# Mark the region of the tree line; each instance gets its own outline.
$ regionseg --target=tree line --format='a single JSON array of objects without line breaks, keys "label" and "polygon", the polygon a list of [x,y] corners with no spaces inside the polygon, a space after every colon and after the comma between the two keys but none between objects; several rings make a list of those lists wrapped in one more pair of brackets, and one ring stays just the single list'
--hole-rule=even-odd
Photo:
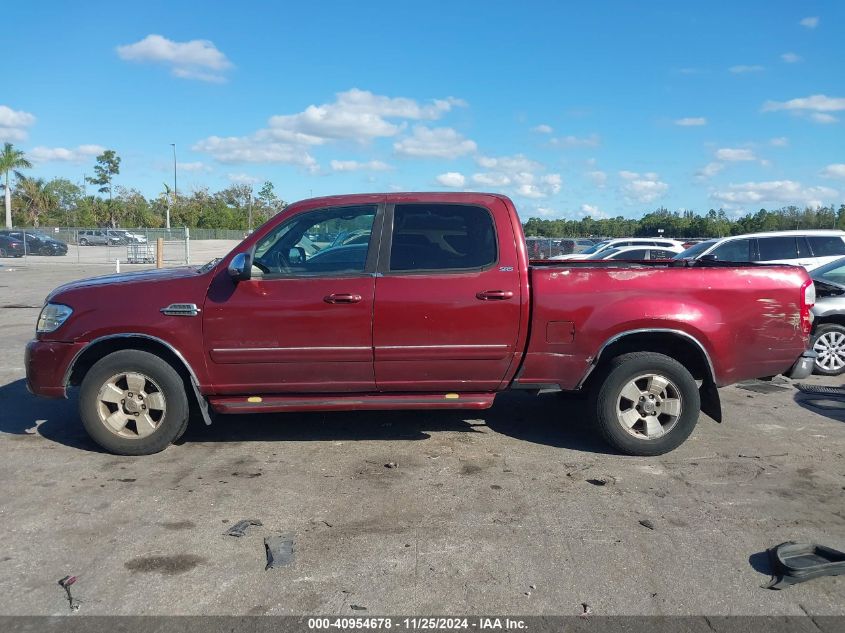
[{"label": "tree line", "polygon": [[[115,182],[120,173],[120,157],[112,150],[106,150],[96,158],[93,176],[86,178],[87,184],[93,185],[101,195],[89,195],[83,186],[64,178],[43,179],[24,175],[23,170],[33,168],[24,153],[6,142],[0,154],[0,174],[3,178],[7,226],[82,226],[159,228],[164,227],[169,209],[171,227],[245,230],[258,225],[288,205],[276,195],[272,182],[267,181],[255,193],[251,185],[235,184],[215,192],[202,188],[178,195],[165,182],[159,196],[148,198],[138,190]],[[639,236],[692,237],[718,237],[752,232],[797,229],[845,229],[845,203],[836,208],[833,204],[817,208],[789,206],[773,210],[762,209],[739,217],[729,217],[723,209],[698,213],[690,210],[671,212],[664,207],[645,213],[638,219],[619,216],[614,218],[546,219],[533,217],[523,224],[526,235],[533,237],[616,237]]]},{"label": "tree line", "polygon": [[238,184],[213,192],[206,188],[195,189],[186,194],[173,191],[166,183],[158,196],[149,199],[137,189],[120,185],[115,179],[120,173],[120,157],[112,150],[106,150],[96,158],[93,176],[86,178],[86,183],[95,187],[99,195],[87,194],[85,186],[65,178],[44,179],[23,174],[23,170],[33,168],[23,153],[7,142],[0,154],[0,172],[5,190],[6,226],[29,227],[50,226],[158,228],[165,226],[168,210],[172,227],[244,230],[258,225],[288,205],[276,195],[273,183],[266,181],[256,192],[251,185]]}]

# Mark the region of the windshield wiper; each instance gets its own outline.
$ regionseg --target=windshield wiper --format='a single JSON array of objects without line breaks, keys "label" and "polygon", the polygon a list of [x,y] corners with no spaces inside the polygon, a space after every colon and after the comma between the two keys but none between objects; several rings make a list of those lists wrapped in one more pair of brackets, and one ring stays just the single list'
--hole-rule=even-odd
[{"label": "windshield wiper", "polygon": [[201,274],[209,271],[220,262],[222,258],[218,257],[211,260],[199,268],[197,272]]}]

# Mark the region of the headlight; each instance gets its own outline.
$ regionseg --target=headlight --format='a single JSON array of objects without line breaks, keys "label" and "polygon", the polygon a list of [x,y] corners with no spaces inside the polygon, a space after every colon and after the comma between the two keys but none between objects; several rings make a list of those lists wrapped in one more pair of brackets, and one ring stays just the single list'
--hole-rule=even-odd
[{"label": "headlight", "polygon": [[56,330],[69,318],[73,311],[70,307],[60,304],[46,304],[42,310],[39,316],[36,329],[36,333],[50,333]]}]

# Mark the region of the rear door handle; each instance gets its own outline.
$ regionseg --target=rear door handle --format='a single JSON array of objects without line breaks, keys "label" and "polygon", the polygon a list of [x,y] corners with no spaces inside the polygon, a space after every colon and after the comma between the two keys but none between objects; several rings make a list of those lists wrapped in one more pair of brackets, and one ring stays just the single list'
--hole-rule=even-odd
[{"label": "rear door handle", "polygon": [[362,296],[357,294],[345,293],[336,293],[324,297],[324,302],[332,304],[348,304],[357,303],[362,300]]},{"label": "rear door handle", "polygon": [[498,290],[488,290],[476,293],[477,299],[485,301],[496,300],[504,300],[511,299],[514,293],[512,291]]}]

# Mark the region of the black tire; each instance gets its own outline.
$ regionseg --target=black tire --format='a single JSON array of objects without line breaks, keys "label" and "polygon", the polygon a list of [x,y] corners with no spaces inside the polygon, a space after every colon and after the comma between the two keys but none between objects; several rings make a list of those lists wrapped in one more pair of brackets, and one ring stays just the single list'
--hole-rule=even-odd
[{"label": "black tire", "polygon": [[5,250],[6,249],[0,248],[0,257],[4,257],[3,258],[7,257],[7,254]]},{"label": "black tire", "polygon": [[88,240],[85,238],[81,238],[79,241],[79,245],[83,246],[87,246],[88,244]]},{"label": "black tire", "polygon": [[[826,358],[821,355],[826,348],[835,355],[836,359],[845,360],[845,328],[841,325],[833,323],[826,323],[818,326],[813,334],[811,338],[811,348],[819,354],[814,362],[814,373],[824,375],[832,376],[841,375],[845,370],[845,365],[839,368],[832,366],[836,363],[829,363],[830,367],[824,367],[818,363]],[[829,344],[823,345],[819,342],[819,338],[827,342],[832,335],[839,340],[839,334],[843,337],[837,346],[842,346],[840,351],[833,351],[837,348],[835,346],[832,350]],[[818,343],[820,349],[815,349]]]},{"label": "black tire", "polygon": [[[153,354],[138,350],[122,350],[107,355],[92,366],[81,383],[79,398],[79,413],[86,431],[95,442],[108,451],[120,455],[147,455],[162,451],[185,431],[189,415],[189,404],[182,378],[170,364]],[[109,429],[101,419],[98,412],[100,388],[114,376],[126,372],[139,373],[153,381],[163,394],[166,404],[166,410],[153,431],[145,437],[124,437]]]},{"label": "black tire", "polygon": [[53,250],[49,247],[48,246],[44,246],[39,250],[39,254],[43,256],[49,256],[53,254]]},{"label": "black tire", "polygon": [[[692,432],[698,420],[700,411],[700,398],[698,388],[694,378],[685,367],[675,360],[665,355],[651,352],[637,352],[619,356],[611,361],[592,389],[590,403],[595,414],[599,432],[606,441],[624,454],[639,456],[652,456],[664,454],[676,448],[686,440]],[[648,374],[652,374],[670,382],[662,394],[679,401],[674,404],[680,409],[677,417],[661,413],[659,408],[655,409],[655,402],[643,403],[638,406],[650,406],[658,415],[650,415],[662,425],[663,435],[646,438],[645,421],[642,417],[630,429],[626,428],[618,412],[624,402],[626,407],[636,410],[637,403],[625,399],[621,391],[633,381]],[[639,384],[648,385],[648,379],[642,378]],[[662,400],[659,394],[656,403],[658,408]]]}]

